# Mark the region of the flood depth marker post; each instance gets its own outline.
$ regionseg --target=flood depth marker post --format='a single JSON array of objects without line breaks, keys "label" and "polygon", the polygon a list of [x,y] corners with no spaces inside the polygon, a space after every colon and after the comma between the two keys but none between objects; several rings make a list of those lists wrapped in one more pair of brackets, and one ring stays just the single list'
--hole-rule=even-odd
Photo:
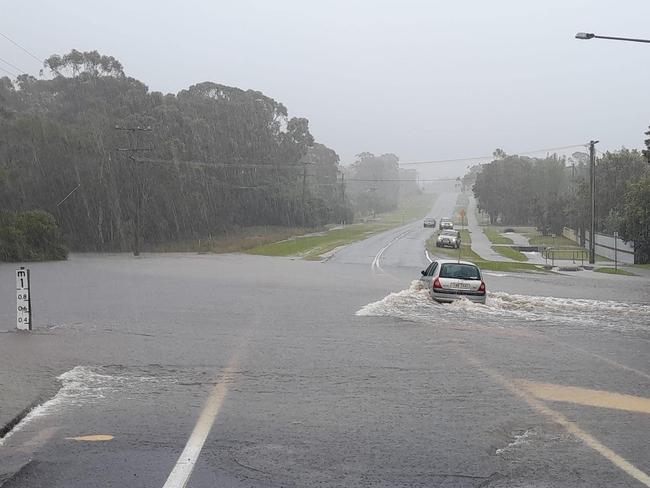
[{"label": "flood depth marker post", "polygon": [[30,279],[30,270],[22,267],[16,271],[16,288],[17,310],[17,322],[16,326],[18,330],[32,330],[32,315],[31,302]]}]

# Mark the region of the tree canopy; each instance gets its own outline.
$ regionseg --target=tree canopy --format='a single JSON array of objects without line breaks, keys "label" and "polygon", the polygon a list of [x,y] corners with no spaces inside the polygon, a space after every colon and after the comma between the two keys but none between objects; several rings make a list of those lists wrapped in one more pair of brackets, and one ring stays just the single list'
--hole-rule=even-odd
[{"label": "tree canopy", "polygon": [[[472,170],[466,178],[468,182],[475,178],[473,189],[480,208],[488,214],[493,223],[499,222],[508,225],[534,225],[546,233],[561,233],[563,226],[584,230],[588,228],[590,215],[588,175],[589,158],[585,153],[577,152],[567,161],[556,156],[533,158],[508,155],[497,149],[494,154],[496,160]],[[634,241],[643,260],[650,259],[649,252],[647,210],[650,206],[650,202],[647,198],[647,180],[650,176],[650,166],[639,151],[622,148],[618,151],[607,152],[596,160],[596,230],[611,235],[618,230],[624,239]]]},{"label": "tree canopy", "polygon": [[[40,80],[23,74],[13,82],[8,78],[0,78],[0,207],[11,212],[42,208],[55,216],[70,247],[83,250],[129,250],[138,208],[142,210],[142,235],[150,243],[201,238],[241,226],[265,224],[318,226],[348,213],[336,191],[337,154],[314,141],[306,118],[289,117],[286,106],[258,91],[241,89],[210,82],[198,83],[173,95],[150,91],[144,83],[125,75],[121,62],[110,56],[74,50],[64,55],[52,55],[43,63],[53,78]],[[302,186],[303,163],[308,161],[311,174],[304,192]],[[152,128],[148,131],[115,130],[119,128]]]}]

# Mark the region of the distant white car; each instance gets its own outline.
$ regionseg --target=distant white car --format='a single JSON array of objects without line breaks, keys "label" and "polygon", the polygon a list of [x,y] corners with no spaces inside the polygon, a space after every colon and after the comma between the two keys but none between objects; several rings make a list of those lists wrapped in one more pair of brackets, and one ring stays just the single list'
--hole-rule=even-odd
[{"label": "distant white car", "polygon": [[436,224],[436,219],[434,218],[425,218],[423,222],[423,227],[426,228],[435,228]]},{"label": "distant white car", "polygon": [[453,229],[454,225],[452,220],[448,218],[443,218],[440,220],[439,229],[442,230],[449,229]]},{"label": "distant white car", "polygon": [[455,230],[451,230],[447,229],[440,232],[437,238],[436,243],[436,247],[449,247],[458,249],[461,244],[461,240],[460,233]]},{"label": "distant white car", "polygon": [[420,280],[426,285],[433,299],[439,302],[452,302],[461,298],[465,298],[473,302],[485,304],[487,292],[479,267],[473,263],[465,261],[445,260],[438,260],[431,263],[427,269],[422,271]]}]

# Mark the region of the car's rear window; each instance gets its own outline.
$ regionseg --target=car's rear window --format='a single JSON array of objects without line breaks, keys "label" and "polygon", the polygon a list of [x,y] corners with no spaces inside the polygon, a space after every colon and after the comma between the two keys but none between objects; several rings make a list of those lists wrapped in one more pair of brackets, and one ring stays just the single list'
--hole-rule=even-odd
[{"label": "car's rear window", "polygon": [[458,263],[444,263],[441,268],[439,276],[442,278],[450,278],[472,280],[480,280],[481,278],[479,269],[474,265]]}]

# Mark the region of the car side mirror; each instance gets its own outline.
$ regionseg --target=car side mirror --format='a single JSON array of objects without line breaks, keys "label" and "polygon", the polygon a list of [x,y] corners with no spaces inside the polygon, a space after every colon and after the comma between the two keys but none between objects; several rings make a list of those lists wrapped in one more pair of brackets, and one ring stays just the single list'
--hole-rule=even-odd
[{"label": "car side mirror", "polygon": [[422,270],[421,273],[424,277],[426,274],[426,270]]}]

